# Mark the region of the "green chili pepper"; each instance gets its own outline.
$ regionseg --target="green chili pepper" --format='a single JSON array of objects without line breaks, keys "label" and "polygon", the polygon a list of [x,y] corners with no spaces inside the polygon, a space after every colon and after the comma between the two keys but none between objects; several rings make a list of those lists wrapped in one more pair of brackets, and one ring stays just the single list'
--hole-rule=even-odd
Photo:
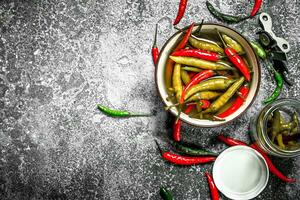
[{"label": "green chili pepper", "polygon": [[292,123],[294,122],[289,122],[291,123],[280,123],[280,132],[288,130],[292,130],[294,124]]},{"label": "green chili pepper", "polygon": [[222,90],[226,89],[232,84],[236,81],[236,80],[220,78],[215,78],[201,82],[198,84],[193,86],[187,91],[185,96],[184,97],[185,100],[189,98],[192,95],[198,92],[209,90]]},{"label": "green chili pepper", "polygon": [[141,113],[132,113],[128,111],[124,111],[111,109],[102,105],[98,104],[97,103],[97,107],[100,111],[108,116],[115,117],[126,117],[143,116],[150,116],[153,114]]},{"label": "green chili pepper", "polygon": [[209,151],[201,149],[198,149],[187,146],[186,145],[174,142],[173,145],[176,149],[185,154],[193,156],[217,156],[220,154],[216,153]]},{"label": "green chili pepper", "polygon": [[194,39],[196,38],[190,37],[189,40],[190,43],[193,47],[204,50],[211,51],[218,53],[224,53],[224,50],[216,43],[212,41],[206,39],[200,38]]},{"label": "green chili pepper", "polygon": [[181,78],[185,85],[186,85],[190,82],[190,78],[188,73],[184,70],[181,70]]},{"label": "green chili pepper", "polygon": [[250,16],[244,17],[234,16],[222,13],[215,9],[212,4],[207,1],[206,0],[206,5],[208,9],[213,16],[221,21],[229,23],[238,23],[247,19],[251,17]]},{"label": "green chili pepper", "polygon": [[244,52],[243,47],[236,41],[230,37],[224,34],[222,34],[222,36],[224,40],[227,45],[235,50],[238,54]]},{"label": "green chili pepper", "polygon": [[169,56],[169,58],[177,63],[192,66],[197,67],[203,69],[220,70],[234,70],[234,68],[232,67],[227,66],[220,63],[209,61],[192,57],[176,56]]},{"label": "green chili pepper", "polygon": [[276,87],[271,96],[269,96],[265,101],[264,99],[263,103],[267,104],[271,103],[276,100],[279,96],[281,92],[283,85],[283,78],[281,74],[275,70],[271,64],[268,60],[265,60],[265,63],[270,72],[274,74],[274,78],[276,81],[276,85],[277,83]]},{"label": "green chili pepper", "polygon": [[226,104],[229,100],[238,90],[245,80],[245,78],[244,77],[240,77],[236,82],[232,84],[226,92],[219,97],[211,104],[209,108],[204,111],[204,113],[214,113],[218,111],[222,106]]},{"label": "green chili pepper", "polygon": [[275,138],[278,134],[280,130],[280,114],[279,110],[275,110],[273,116],[272,129],[271,136],[272,134],[271,139],[271,141],[274,142]]},{"label": "green chili pepper", "polygon": [[250,41],[251,45],[255,51],[255,52],[257,56],[264,60],[267,58],[267,54],[266,52],[260,44],[256,42],[251,42]]},{"label": "green chili pepper", "polygon": [[199,72],[204,71],[202,69],[194,67],[184,66],[186,67],[182,67],[183,70],[188,71],[195,72]]},{"label": "green chili pepper", "polygon": [[163,199],[164,200],[173,200],[173,196],[172,196],[171,192],[164,187],[161,187],[160,190],[160,195]]},{"label": "green chili pepper", "polygon": [[195,101],[198,101],[202,99],[205,100],[209,100],[214,99],[221,95],[221,93],[220,92],[210,91],[201,91],[203,92],[199,92],[195,94],[188,98],[185,102],[187,103]]},{"label": "green chili pepper", "polygon": [[283,139],[282,134],[278,134],[276,137],[279,148],[284,150],[286,147],[284,143],[283,144]]}]

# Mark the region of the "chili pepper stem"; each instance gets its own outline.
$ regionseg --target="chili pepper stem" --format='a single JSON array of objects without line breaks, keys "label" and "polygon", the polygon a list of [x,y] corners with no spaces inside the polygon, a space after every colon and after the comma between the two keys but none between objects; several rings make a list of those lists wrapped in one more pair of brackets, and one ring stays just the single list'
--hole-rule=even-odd
[{"label": "chili pepper stem", "polygon": [[154,140],[155,142],[159,151],[162,156],[163,154],[163,152],[157,140],[155,138]]},{"label": "chili pepper stem", "polygon": [[226,46],[227,48],[227,45],[224,40],[219,31],[216,27],[215,29],[221,41],[225,48]]},{"label": "chili pepper stem", "polygon": [[199,26],[196,30],[195,32],[196,36],[200,36],[202,27],[204,22],[204,20],[203,18]]},{"label": "chili pepper stem", "polygon": [[157,46],[157,34],[158,24],[156,24],[155,31],[154,39],[152,48],[156,48]]}]

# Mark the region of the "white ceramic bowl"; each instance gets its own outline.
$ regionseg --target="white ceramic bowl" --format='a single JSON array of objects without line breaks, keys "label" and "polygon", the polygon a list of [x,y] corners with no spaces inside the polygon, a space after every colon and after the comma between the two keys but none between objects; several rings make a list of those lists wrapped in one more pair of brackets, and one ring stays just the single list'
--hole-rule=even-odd
[{"label": "white ceramic bowl", "polygon": [[[223,125],[233,120],[242,114],[252,103],[257,95],[260,83],[261,72],[258,60],[253,49],[252,48],[250,43],[240,34],[236,31],[228,27],[221,25],[216,24],[204,23],[202,27],[203,34],[211,35],[215,35],[215,28],[229,36],[240,43],[246,52],[246,56],[250,66],[253,68],[252,79],[249,93],[243,105],[234,113],[226,118],[225,117],[225,121],[213,121],[191,118],[187,115],[183,113],[180,115],[180,119],[189,124],[201,127],[214,127]],[[169,55],[173,50],[176,46],[183,35],[183,33],[179,31],[170,37],[170,38],[164,45],[160,53],[160,56],[156,68],[155,76],[156,80],[157,87],[161,98],[166,106],[172,105],[172,102],[166,100],[168,96],[167,89],[165,83],[165,66]],[[178,116],[178,111],[174,106],[170,111],[173,115]],[[198,25],[196,25],[193,31],[197,29]],[[185,27],[184,30],[185,30],[189,27]]]}]

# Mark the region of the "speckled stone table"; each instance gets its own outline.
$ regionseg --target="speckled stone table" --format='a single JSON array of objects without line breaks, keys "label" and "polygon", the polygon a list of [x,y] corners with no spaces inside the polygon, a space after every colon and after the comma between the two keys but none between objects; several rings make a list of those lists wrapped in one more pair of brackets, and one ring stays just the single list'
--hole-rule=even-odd
[{"label": "speckled stone table", "polygon": [[[212,168],[211,164],[188,167],[179,167],[168,164],[161,159],[154,142],[155,137],[165,148],[169,148],[168,143],[170,121],[157,94],[154,78],[154,69],[150,54],[155,24],[159,24],[158,44],[160,48],[168,37],[175,32],[171,24],[177,12],[178,1],[172,0],[159,1],[131,0],[29,0],[9,1],[1,0],[0,5],[0,186],[0,199],[6,200],[33,199],[103,199],[107,200],[132,199],[160,199],[158,192],[161,185],[168,186],[176,198],[181,200],[210,199],[204,172]],[[299,60],[300,54],[300,20],[299,16],[300,2],[296,0],[266,0],[262,9],[273,17],[275,33],[289,40],[292,49],[288,56],[290,62],[289,66],[295,85],[289,88],[285,87],[281,97],[300,98]],[[211,130],[183,125],[183,140],[220,152],[226,146],[215,141],[215,136],[221,132],[243,140],[249,140],[247,133],[250,117],[263,107],[261,102],[275,86],[267,71],[263,68],[260,92],[252,107],[241,117],[229,125]],[[300,158],[286,160],[274,159],[275,163],[284,173],[297,179],[299,183],[285,184],[271,174],[267,188],[255,199],[300,200]],[[95,106],[98,102],[114,108],[138,111],[155,111],[156,115],[149,118],[116,119],[107,117],[97,111]],[[199,22],[203,17],[206,21],[217,22],[207,11],[204,0],[190,0],[185,16],[178,26],[183,27],[194,21]],[[252,8],[253,1],[243,1],[227,0],[222,1],[210,0],[220,9],[228,13],[246,13]],[[253,40],[258,28],[257,18],[235,25],[229,25]]]}]

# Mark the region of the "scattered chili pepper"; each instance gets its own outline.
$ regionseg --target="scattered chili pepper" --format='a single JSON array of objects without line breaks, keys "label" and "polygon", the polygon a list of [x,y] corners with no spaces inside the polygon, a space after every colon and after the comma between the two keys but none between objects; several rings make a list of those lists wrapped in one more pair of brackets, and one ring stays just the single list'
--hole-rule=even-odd
[{"label": "scattered chili pepper", "polygon": [[248,94],[249,90],[249,86],[247,83],[246,85],[242,86],[239,91],[240,92],[240,96],[238,96],[231,106],[225,111],[217,115],[217,117],[222,118],[228,117],[228,116],[232,114],[240,108],[243,104]]},{"label": "scattered chili pepper", "polygon": [[176,94],[176,98],[178,102],[179,102],[179,101],[181,97],[183,88],[181,80],[181,65],[177,63],[176,63],[174,68],[172,80],[174,90]]},{"label": "scattered chili pepper", "polygon": [[247,19],[250,18],[249,16],[247,17],[234,16],[226,14],[220,12],[216,9],[214,8],[212,4],[207,1],[206,0],[206,5],[210,13],[215,17],[221,21],[229,23],[238,23]]},{"label": "scattered chili pepper", "polygon": [[206,60],[212,61],[216,61],[224,57],[216,53],[207,51],[208,50],[196,49],[183,49],[172,53],[171,56],[178,56],[193,57]]},{"label": "scattered chili pepper", "polygon": [[198,156],[217,156],[220,154],[216,153],[202,149],[190,147],[181,143],[175,142],[174,142],[172,143],[175,148],[182,153],[187,154],[185,155]]},{"label": "scattered chili pepper", "polygon": [[163,152],[160,147],[157,141],[155,140],[156,143],[158,147],[163,158],[168,161],[174,164],[181,165],[191,165],[202,164],[210,162],[212,162],[217,158],[212,156],[198,157],[184,156],[176,154],[169,152]]},{"label": "scattered chili pepper", "polygon": [[278,170],[274,165],[269,157],[258,147],[254,144],[251,144],[250,147],[251,147],[259,152],[263,157],[265,159],[269,169],[271,173],[272,173],[276,176],[283,181],[293,183],[291,182],[296,182],[296,179],[289,178],[287,177]]},{"label": "scattered chili pepper", "polygon": [[166,188],[165,187],[161,187],[160,190],[160,195],[163,199],[164,200],[173,200],[173,196],[170,191]]},{"label": "scattered chili pepper", "polygon": [[[274,165],[271,160],[268,156],[268,155],[263,152],[260,148],[253,143],[254,144],[248,145],[252,148],[259,152],[263,157],[265,159],[269,169],[271,173],[272,173],[276,176],[282,180],[286,182],[294,182],[297,180],[289,178],[282,174]],[[234,146],[239,145],[248,146],[246,143],[238,140],[233,139],[233,138],[226,137],[222,134],[217,137],[217,138],[221,141],[230,146]]]},{"label": "scattered chili pepper", "polygon": [[262,0],[255,0],[255,3],[253,8],[250,14],[251,17],[254,17],[256,15],[260,8],[262,4]]},{"label": "scattered chili pepper", "polygon": [[159,54],[159,50],[156,43],[157,43],[157,30],[158,24],[156,24],[155,33],[154,40],[152,48],[152,56],[154,65],[156,65],[158,60]]},{"label": "scattered chili pepper", "polygon": [[272,96],[270,96],[265,100],[264,101],[265,104],[267,104],[271,103],[276,100],[279,96],[281,92],[283,85],[283,79],[281,74],[275,70],[274,71],[274,77],[276,81],[277,84],[275,89],[271,95]]},{"label": "scattered chili pepper", "polygon": [[177,63],[192,66],[197,67],[203,69],[220,70],[233,70],[233,68],[229,67],[219,63],[214,62],[201,59],[190,57],[174,56],[170,56],[168,57]]},{"label": "scattered chili pepper", "polygon": [[244,142],[228,137],[226,137],[222,134],[221,133],[218,137],[217,135],[217,139],[221,141],[230,146],[234,146],[239,145],[247,146],[248,145]]},{"label": "scattered chili pepper", "polygon": [[187,4],[187,1],[189,0],[180,0],[179,7],[178,11],[177,16],[173,24],[174,25],[178,24],[182,18],[184,14]]},{"label": "scattered chili pepper", "polygon": [[222,90],[226,89],[232,84],[236,81],[235,80],[222,78],[214,78],[212,79],[203,81],[198,84],[191,87],[185,94],[184,98],[185,100],[187,99],[194,94],[198,92],[209,90]]},{"label": "scattered chili pepper", "polygon": [[102,112],[107,115],[113,117],[126,117],[143,116],[149,116],[153,115],[149,113],[150,114],[144,113],[132,113],[128,111],[124,111],[111,109],[102,105],[98,104],[97,103],[97,108]]},{"label": "scattered chili pepper", "polygon": [[240,88],[243,83],[245,79],[244,77],[240,77],[236,82],[232,84],[226,92],[219,97],[211,104],[209,108],[204,111],[203,113],[214,113],[218,111],[222,106],[226,104],[229,100],[237,91]]},{"label": "scattered chili pepper", "polygon": [[[178,141],[176,142],[180,141],[181,137],[181,130],[182,120],[178,119],[179,120],[175,120],[173,127],[173,137],[174,141]],[[186,108],[185,113],[185,114],[189,114],[192,110],[194,106],[192,105],[190,105]]]},{"label": "scattered chili pepper", "polygon": [[267,54],[266,52],[259,43],[255,42],[250,42],[251,45],[255,51],[256,55],[262,59],[265,60],[267,58]]},{"label": "scattered chili pepper", "polygon": [[204,71],[200,72],[192,78],[188,84],[184,87],[180,101],[180,103],[183,103],[185,95],[185,94],[191,87],[208,78],[213,76],[214,75],[215,75],[214,71],[210,70],[202,70]]},{"label": "scattered chili pepper", "polygon": [[199,49],[210,51],[218,53],[224,53],[224,51],[217,43],[210,40],[209,40],[202,38],[196,38],[198,39],[191,37],[190,36],[188,40],[192,46]]},{"label": "scattered chili pepper", "polygon": [[216,30],[225,48],[224,51],[226,55],[227,55],[229,60],[237,67],[244,76],[248,82],[251,78],[250,76],[250,72],[247,66],[243,60],[237,53],[234,49],[228,46],[227,45],[220,34],[219,30],[217,28]]},{"label": "scattered chili pepper", "polygon": [[211,195],[211,199],[214,200],[219,200],[219,194],[216,186],[211,175],[207,172],[204,174],[206,175],[208,184],[210,189]]}]

